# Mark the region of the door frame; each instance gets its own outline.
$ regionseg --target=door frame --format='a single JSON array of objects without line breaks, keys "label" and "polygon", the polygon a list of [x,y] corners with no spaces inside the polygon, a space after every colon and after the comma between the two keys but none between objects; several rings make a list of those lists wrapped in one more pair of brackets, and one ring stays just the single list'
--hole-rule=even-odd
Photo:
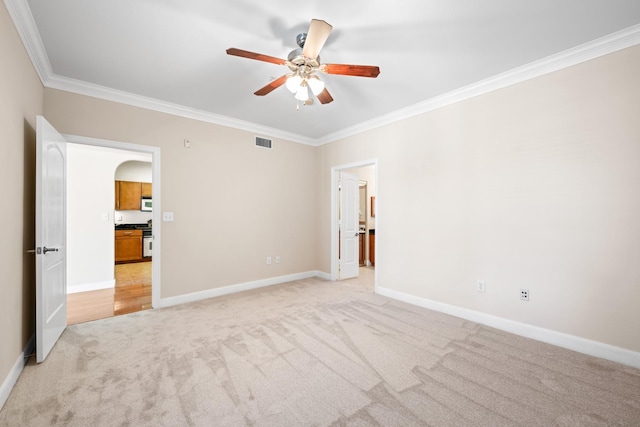
[{"label": "door frame", "polygon": [[153,205],[152,219],[153,223],[153,248],[152,279],[152,307],[156,308],[160,307],[161,291],[161,252],[162,248],[161,241],[161,226],[162,222],[161,207],[161,151],[159,147],[95,138],[82,136],[63,134],[67,141],[71,143],[129,151],[141,153],[150,154],[152,159]]},{"label": "door frame", "polygon": [[[374,194],[378,195],[378,158],[358,161],[352,163],[344,164],[331,167],[331,201],[330,205],[331,225],[331,244],[330,248],[331,258],[331,280],[336,281],[339,277],[338,231],[339,227],[338,220],[338,200],[339,196],[338,189],[340,172],[344,170],[369,166],[374,166],[374,174],[375,180],[373,188]],[[379,198],[376,196],[376,234],[379,228]],[[374,269],[374,289],[377,294],[378,288],[378,269]]]}]

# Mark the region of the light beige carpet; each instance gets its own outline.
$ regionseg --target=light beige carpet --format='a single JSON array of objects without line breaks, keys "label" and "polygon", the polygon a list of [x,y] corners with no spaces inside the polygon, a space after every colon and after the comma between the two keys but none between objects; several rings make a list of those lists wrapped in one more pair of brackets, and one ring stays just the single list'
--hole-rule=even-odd
[{"label": "light beige carpet", "polygon": [[147,311],[68,327],[44,364],[28,363],[0,415],[1,426],[321,426],[334,425],[357,426],[493,426],[516,425],[563,426],[640,425],[640,370],[587,356],[374,295],[370,287],[354,281],[340,284],[311,279],[165,309]]}]

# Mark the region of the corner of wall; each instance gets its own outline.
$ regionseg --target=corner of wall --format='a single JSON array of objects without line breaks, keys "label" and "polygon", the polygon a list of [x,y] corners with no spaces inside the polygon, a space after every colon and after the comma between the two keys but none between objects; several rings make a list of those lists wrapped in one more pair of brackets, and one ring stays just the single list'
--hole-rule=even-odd
[{"label": "corner of wall", "polygon": [[35,335],[32,335],[21,355],[19,356],[14,365],[0,387],[0,410],[2,409],[25,366],[35,348]]},{"label": "corner of wall", "polygon": [[381,287],[376,287],[376,293],[393,299],[454,316],[501,330],[507,332],[588,355],[612,361],[640,369],[640,353],[599,342],[507,319],[443,303]]}]

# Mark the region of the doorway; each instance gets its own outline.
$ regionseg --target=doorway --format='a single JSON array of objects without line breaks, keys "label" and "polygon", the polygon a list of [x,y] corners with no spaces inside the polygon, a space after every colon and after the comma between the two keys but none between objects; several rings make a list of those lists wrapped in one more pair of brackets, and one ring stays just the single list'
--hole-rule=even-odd
[{"label": "doorway", "polygon": [[[359,180],[367,182],[366,189],[366,205],[364,221],[365,225],[365,240],[367,253],[372,249],[370,246],[371,238],[379,227],[377,223],[379,222],[377,190],[378,186],[377,171],[377,159],[372,159],[331,167],[331,280],[341,280],[340,254],[340,239],[341,235],[340,228],[341,209],[340,202],[340,176],[342,172],[349,172],[353,174],[357,174]],[[377,274],[374,270],[374,289],[377,289]],[[370,261],[367,259],[366,268],[372,268]],[[375,209],[371,209],[371,202],[372,198]]]},{"label": "doorway", "polygon": [[[68,187],[69,197],[77,203],[91,205],[90,211],[80,209],[74,218],[69,218],[69,235],[75,234],[75,238],[69,238],[70,265],[82,264],[82,268],[75,272],[72,268],[68,279],[69,289],[68,300],[74,299],[76,305],[79,300],[85,321],[108,317],[133,311],[130,307],[141,301],[145,308],[157,307],[159,300],[161,258],[160,253],[161,220],[160,209],[160,148],[154,147],[75,136],[67,136],[72,151],[87,152],[94,151],[93,157],[87,155],[88,163],[82,167],[91,169],[91,178],[95,178],[100,188],[92,186],[90,191],[86,190],[72,196],[73,192],[78,190],[78,185],[73,186],[73,181],[83,180],[90,181],[88,172],[80,175],[70,170]],[[145,223],[152,223],[153,261],[147,260],[144,271],[135,271],[125,267],[124,271],[117,271],[115,263],[115,226],[118,222],[118,212],[114,210],[115,190],[115,172],[119,165],[128,160],[146,162],[150,165],[148,175],[152,178],[144,180],[153,182],[153,212],[145,212]],[[129,285],[139,283],[139,289],[131,293],[131,286],[127,291],[128,302],[118,302],[114,300],[118,283],[124,283]],[[132,209],[130,213],[135,220],[142,213]],[[81,323],[69,317],[69,323]],[[69,307],[70,317],[74,309]],[[146,296],[134,294],[144,292]],[[74,241],[76,250],[74,259]]]}]

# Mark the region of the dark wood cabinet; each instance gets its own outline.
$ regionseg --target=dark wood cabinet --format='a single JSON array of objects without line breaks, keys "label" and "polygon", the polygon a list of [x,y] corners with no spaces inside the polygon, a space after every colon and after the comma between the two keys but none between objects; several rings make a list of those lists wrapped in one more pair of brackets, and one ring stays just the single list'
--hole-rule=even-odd
[{"label": "dark wood cabinet", "polygon": [[137,261],[143,259],[143,241],[142,230],[115,230],[115,262]]},{"label": "dark wood cabinet", "polygon": [[365,263],[365,236],[366,238],[365,233],[360,233],[359,236],[359,265],[364,267]]},{"label": "dark wood cabinet", "polygon": [[369,246],[370,244],[369,250],[370,260],[371,266],[375,266],[375,233],[372,233],[373,230],[370,230],[369,240],[370,238]]}]

